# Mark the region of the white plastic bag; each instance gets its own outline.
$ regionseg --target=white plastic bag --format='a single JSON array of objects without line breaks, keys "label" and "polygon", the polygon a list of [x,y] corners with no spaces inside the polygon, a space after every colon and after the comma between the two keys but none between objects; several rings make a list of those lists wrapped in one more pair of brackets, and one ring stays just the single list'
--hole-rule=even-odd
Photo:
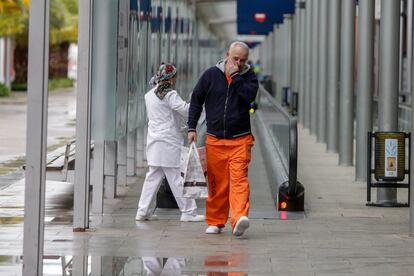
[{"label": "white plastic bag", "polygon": [[198,150],[194,142],[188,147],[182,147],[180,165],[182,179],[183,191],[183,197],[188,198],[192,198],[196,199],[203,198],[207,198],[208,193],[207,180],[207,162],[205,148],[206,147],[198,148]]}]

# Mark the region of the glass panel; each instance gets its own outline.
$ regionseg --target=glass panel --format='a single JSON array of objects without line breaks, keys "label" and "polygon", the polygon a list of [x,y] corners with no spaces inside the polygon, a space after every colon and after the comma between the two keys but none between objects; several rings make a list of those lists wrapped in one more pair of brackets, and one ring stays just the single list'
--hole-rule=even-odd
[{"label": "glass panel", "polygon": [[128,52],[128,39],[129,17],[129,0],[120,0],[119,3],[118,28],[118,54],[117,87],[117,100],[116,123],[116,138],[118,139],[126,135],[127,125],[128,99]]},{"label": "glass panel", "polygon": [[116,112],[116,106],[117,102],[116,98],[117,80],[117,23],[118,3],[114,1],[99,1],[94,4],[93,21],[93,25],[92,74],[92,139],[96,141],[111,140],[115,140]]}]

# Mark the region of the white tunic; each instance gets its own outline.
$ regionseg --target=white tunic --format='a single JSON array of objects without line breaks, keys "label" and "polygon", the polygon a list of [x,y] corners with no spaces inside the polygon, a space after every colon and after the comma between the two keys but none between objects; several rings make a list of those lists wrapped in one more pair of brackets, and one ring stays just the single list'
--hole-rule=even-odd
[{"label": "white tunic", "polygon": [[183,144],[183,132],[186,125],[185,123],[188,116],[189,104],[182,100],[182,99],[175,90],[169,92],[162,101],[157,97],[154,91],[155,87],[145,94],[145,100],[148,122],[147,149],[146,147],[148,165],[152,166],[171,167],[180,167],[180,161],[181,147]]}]

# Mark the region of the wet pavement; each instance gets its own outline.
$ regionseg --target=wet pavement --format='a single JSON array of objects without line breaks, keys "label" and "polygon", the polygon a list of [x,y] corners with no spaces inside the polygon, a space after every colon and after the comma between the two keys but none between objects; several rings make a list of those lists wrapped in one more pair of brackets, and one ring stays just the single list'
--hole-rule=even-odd
[{"label": "wet pavement", "polygon": [[[316,143],[316,139],[300,127],[299,136],[299,179],[305,186],[306,213],[293,215],[276,213],[269,185],[272,181],[267,178],[258,143],[254,148],[249,177],[251,184],[251,226],[241,238],[234,237],[228,224],[221,235],[208,235],[204,233],[206,226],[203,222],[196,223],[180,222],[178,210],[160,209],[156,211],[160,218],[158,221],[138,222],[134,220],[138,198],[143,181],[143,177],[129,177],[127,186],[119,186],[117,199],[105,199],[104,215],[91,215],[90,229],[83,233],[73,233],[72,226],[73,187],[72,183],[48,181],[46,185],[46,205],[44,257],[44,275],[251,275],[292,275],[296,276],[375,275],[414,275],[414,239],[408,235],[408,208],[374,208],[365,206],[366,183],[354,182],[354,167],[337,166],[338,155],[327,153],[325,145]],[[22,261],[24,181],[21,180],[0,190],[0,275],[21,275]],[[407,200],[407,191],[399,191],[399,201]],[[199,202],[199,213],[204,213],[203,204]],[[80,272],[85,263],[86,271]]]},{"label": "wet pavement", "polygon": [[[14,92],[12,97],[4,98],[0,98],[0,127],[3,131],[0,132],[0,163],[20,159],[25,155],[26,141],[26,128],[27,94],[23,92]],[[75,88],[73,88],[49,92],[49,99],[48,122],[48,147],[61,143],[69,139],[73,139],[75,134],[76,100]]]}]

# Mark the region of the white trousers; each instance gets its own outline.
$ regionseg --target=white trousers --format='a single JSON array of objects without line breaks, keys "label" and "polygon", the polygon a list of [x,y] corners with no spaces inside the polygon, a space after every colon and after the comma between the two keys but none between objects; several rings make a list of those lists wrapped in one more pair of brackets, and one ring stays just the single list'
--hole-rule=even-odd
[{"label": "white trousers", "polygon": [[168,182],[170,186],[172,192],[177,202],[178,207],[182,213],[192,214],[196,214],[197,207],[194,199],[184,198],[182,196],[182,190],[180,187],[181,176],[180,173],[180,168],[160,167],[153,166],[149,166],[149,170],[146,175],[141,194],[140,199],[138,203],[138,209],[137,214],[144,217],[151,216],[152,210],[150,210],[150,206],[154,199],[158,191],[161,184],[161,181],[165,175]]}]

